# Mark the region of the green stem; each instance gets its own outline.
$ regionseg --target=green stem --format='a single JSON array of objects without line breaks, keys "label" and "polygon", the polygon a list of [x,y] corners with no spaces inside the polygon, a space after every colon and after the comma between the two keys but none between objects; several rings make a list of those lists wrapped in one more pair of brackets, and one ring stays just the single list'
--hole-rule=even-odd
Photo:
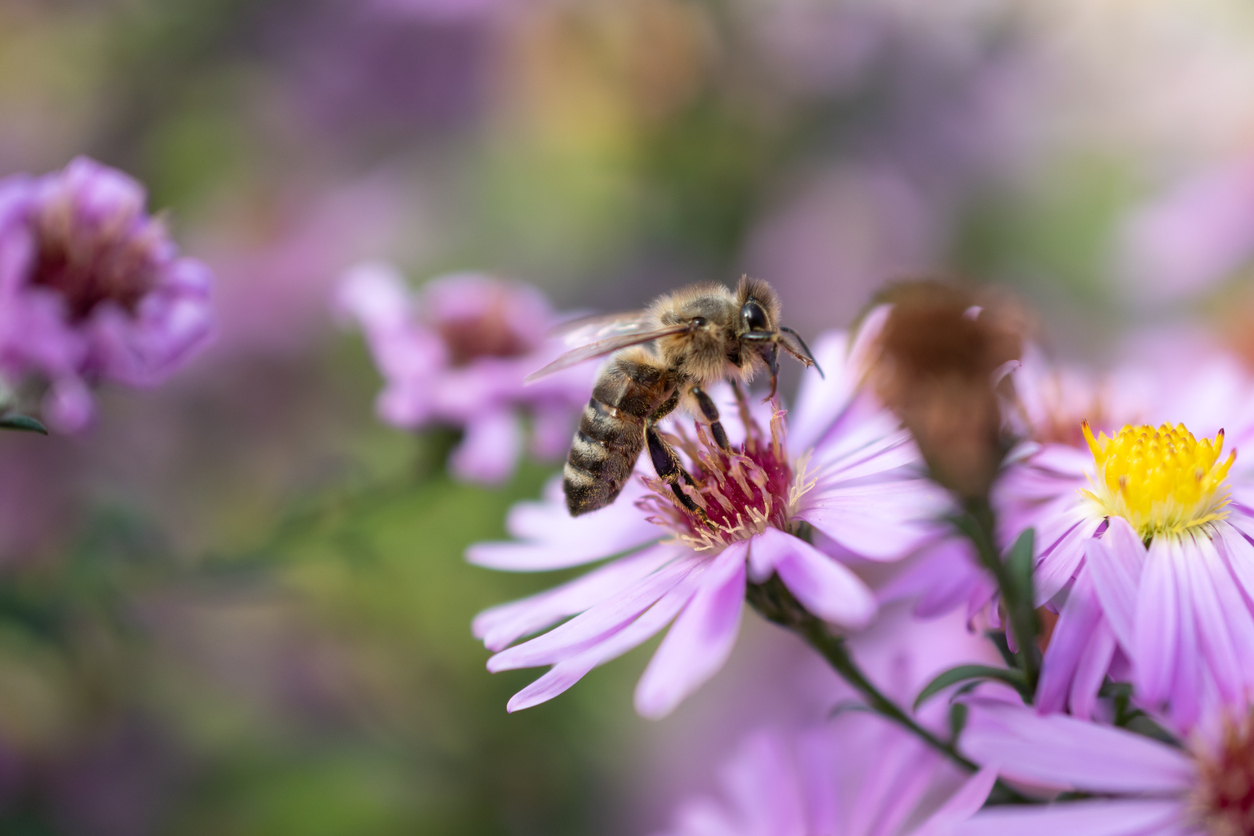
[{"label": "green stem", "polygon": [[962,527],[976,548],[981,564],[993,574],[1000,592],[1009,624],[1017,646],[1016,657],[1025,676],[1030,693],[1034,694],[1039,677],[1041,658],[1036,642],[1038,627],[1034,601],[1019,601],[1019,587],[1011,577],[996,545],[994,515],[987,498],[967,500],[966,508],[971,527]]}]

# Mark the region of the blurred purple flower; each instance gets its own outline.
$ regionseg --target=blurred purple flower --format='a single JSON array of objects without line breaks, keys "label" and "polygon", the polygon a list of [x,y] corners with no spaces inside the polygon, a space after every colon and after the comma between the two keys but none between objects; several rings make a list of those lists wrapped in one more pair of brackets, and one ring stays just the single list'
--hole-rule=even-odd
[{"label": "blurred purple flower", "polygon": [[1102,836],[1234,836],[1249,833],[1254,799],[1254,725],[1247,716],[1235,723],[1216,717],[1182,749],[1140,734],[1059,715],[1042,717],[1025,707],[988,698],[970,699],[970,716],[959,746],[975,761],[996,766],[1002,776],[1035,788],[1085,792],[1099,798],[1039,805],[1018,805],[990,808],[956,827],[957,836],[1054,836],[1058,834]]},{"label": "blurred purple flower", "polygon": [[381,419],[404,430],[443,425],[465,429],[465,437],[449,459],[452,472],[462,480],[486,483],[500,482],[512,474],[522,449],[524,413],[531,419],[531,450],[538,459],[555,459],[567,451],[576,416],[590,395],[593,370],[587,367],[569,369],[526,386],[523,379],[552,360],[556,348],[544,339],[558,318],[538,290],[479,274],[453,274],[433,281],[412,297],[399,273],[387,264],[374,263],[358,266],[346,276],[335,299],[338,311],[360,323],[386,385],[376,404]]},{"label": "blurred purple flower", "polygon": [[[955,769],[917,739],[883,719],[846,716],[793,738],[762,731],[748,737],[720,775],[726,801],[699,796],[681,806],[666,836],[860,836],[871,833],[881,836],[943,836],[981,808],[996,778],[996,771],[986,767],[954,791]],[[915,826],[906,824],[929,812],[927,820]],[[937,808],[937,793],[949,795]]]},{"label": "blurred purple flower", "polygon": [[34,179],[20,174],[0,181],[0,374],[11,386],[35,376],[49,384],[43,408],[50,423],[64,432],[81,430],[91,419],[94,408],[90,385],[106,379],[134,386],[151,386],[163,380],[206,344],[215,331],[209,297],[211,274],[201,262],[179,256],[161,221],[144,213],[145,190],[127,175],[80,156],[62,171]]},{"label": "blurred purple flower", "polygon": [[1133,213],[1126,223],[1118,255],[1120,262],[1119,273],[1136,299],[1162,303],[1200,294],[1228,277],[1254,258],[1254,156],[1196,175]]},{"label": "blurred purple flower", "polygon": [[[571,519],[555,480],[543,502],[518,505],[509,516],[508,530],[522,542],[477,544],[467,552],[471,563],[509,571],[535,571],[585,565],[619,553],[625,555],[554,590],[485,611],[474,622],[474,631],[496,655],[488,662],[490,671],[551,665],[552,669],[509,701],[512,712],[558,696],[595,667],[632,649],[677,619],[638,684],[635,707],[645,717],[663,717],[724,664],[735,642],[747,583],[762,583],[776,575],[808,610],[827,621],[854,630],[872,620],[877,607],[868,587],[837,559],[795,535],[800,523],[810,523],[829,552],[882,562],[897,561],[930,540],[949,498],[922,475],[918,451],[896,418],[859,386],[861,345],[850,348],[844,334],[832,332],[818,342],[816,356],[829,378],[807,377],[799,395],[791,439],[793,454],[785,440],[784,413],[776,409],[765,432],[760,419],[721,392],[722,416],[735,452],[725,455],[698,424],[696,443],[686,437],[678,444],[697,483],[689,493],[713,527],[677,503],[667,485],[648,476],[643,464],[614,505]],[[569,616],[576,616],[550,632],[511,648],[509,644]]]}]

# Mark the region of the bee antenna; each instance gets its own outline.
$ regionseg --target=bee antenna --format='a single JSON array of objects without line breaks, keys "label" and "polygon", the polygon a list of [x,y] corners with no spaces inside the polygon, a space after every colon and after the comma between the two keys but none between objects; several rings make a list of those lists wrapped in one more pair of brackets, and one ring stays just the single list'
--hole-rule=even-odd
[{"label": "bee antenna", "polygon": [[819,374],[821,379],[825,379],[825,375],[802,337],[794,330],[786,326],[780,326],[779,330],[793,336],[799,344],[802,350],[802,354],[798,355],[794,350],[790,352],[814,367]]}]

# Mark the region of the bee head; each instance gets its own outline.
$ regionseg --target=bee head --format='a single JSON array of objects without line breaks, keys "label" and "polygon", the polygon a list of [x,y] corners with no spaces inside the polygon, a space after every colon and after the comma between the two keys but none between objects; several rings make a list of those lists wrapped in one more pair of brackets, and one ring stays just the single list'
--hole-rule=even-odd
[{"label": "bee head", "polygon": [[778,355],[781,348],[808,366],[813,366],[823,375],[803,339],[791,329],[779,324],[781,306],[774,290],[766,282],[743,276],[738,286],[736,295],[739,306],[736,360],[729,355],[729,360],[741,366],[765,365],[771,376],[771,391],[768,399],[775,394],[778,372]]}]

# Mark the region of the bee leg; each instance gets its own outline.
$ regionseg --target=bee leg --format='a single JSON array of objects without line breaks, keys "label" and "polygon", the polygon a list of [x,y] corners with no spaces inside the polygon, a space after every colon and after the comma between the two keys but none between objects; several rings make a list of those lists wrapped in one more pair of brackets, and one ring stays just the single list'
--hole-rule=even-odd
[{"label": "bee leg", "polygon": [[686,473],[675,451],[651,422],[646,429],[646,436],[651,459],[658,477],[670,486],[677,499],[690,512],[709,525],[709,521],[704,512],[680,487],[679,481],[682,477],[691,484],[695,484],[690,475]]},{"label": "bee leg", "polygon": [[709,424],[712,433],[717,444],[724,450],[730,452],[730,444],[726,432],[720,421],[719,411],[713,401],[705,391],[698,387],[693,386],[689,391],[696,400],[705,418]]},{"label": "bee leg", "polygon": [[770,392],[764,402],[768,402],[775,397],[777,388],[777,381],[779,368],[778,364],[779,342],[773,342],[767,361],[769,366],[771,385]]}]

